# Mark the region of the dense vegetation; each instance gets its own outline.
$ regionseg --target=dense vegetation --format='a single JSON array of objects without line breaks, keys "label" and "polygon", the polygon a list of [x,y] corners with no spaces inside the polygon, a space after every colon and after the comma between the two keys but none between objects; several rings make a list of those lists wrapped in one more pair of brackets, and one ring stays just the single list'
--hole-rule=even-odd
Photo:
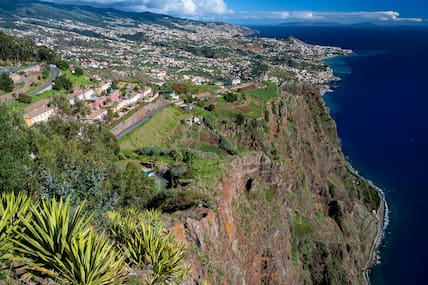
[{"label": "dense vegetation", "polygon": [[[121,168],[116,163],[119,159],[119,149],[115,139],[108,129],[100,125],[84,125],[78,122],[66,121],[54,119],[45,124],[41,124],[29,130],[18,115],[7,113],[5,106],[0,106],[0,146],[0,191],[6,191],[27,192],[37,197],[50,198],[55,196],[70,197],[73,205],[77,205],[82,201],[90,198],[89,208],[101,211],[110,210],[123,205],[129,205],[128,200],[134,200],[128,195],[144,196],[145,192],[153,191],[152,181],[144,176],[142,172],[134,171],[131,167]],[[138,189],[128,191],[131,181],[137,181],[141,182]]]},{"label": "dense vegetation", "polygon": [[13,90],[14,86],[14,84],[12,80],[7,73],[2,73],[0,76],[0,90],[2,90],[6,92],[10,92]]},{"label": "dense vegetation", "polygon": [[[2,196],[0,207],[0,278],[11,280],[18,278],[40,282],[47,277],[61,284],[117,284],[123,282],[132,271],[140,284],[164,284],[173,280],[178,281],[186,278],[188,271],[183,262],[184,246],[170,234],[165,234],[165,227],[159,212],[147,212],[150,203],[162,205],[176,196],[159,196],[151,179],[145,177],[138,164],[128,163],[125,168],[118,166],[119,150],[116,140],[106,127],[99,125],[86,125],[76,122],[54,119],[30,129],[24,125],[19,115],[9,113],[4,106],[0,106],[0,189]],[[172,200],[172,207],[181,201]]]},{"label": "dense vegetation", "polygon": [[63,90],[63,89],[68,91],[72,89],[73,85],[71,81],[66,76],[62,75],[61,75],[55,78],[54,85],[53,89],[58,90]]},{"label": "dense vegetation", "polygon": [[105,214],[107,231],[100,232],[101,228],[93,222],[93,215],[86,215],[84,201],[74,210],[69,199],[64,201],[61,197],[58,202],[54,199],[49,200],[33,201],[28,195],[3,192],[0,199],[0,279],[7,279],[8,284],[19,284],[12,280],[18,278],[26,284],[35,282],[45,284],[50,280],[58,284],[85,284],[90,285],[113,284],[123,284],[129,276],[129,272],[138,277],[139,284],[164,284],[168,281],[179,282],[187,278],[189,271],[183,262],[184,245],[180,243],[170,234],[166,234],[163,222],[159,213],[155,211],[139,212],[130,208],[127,212],[110,212]]},{"label": "dense vegetation", "polygon": [[0,31],[0,60],[5,61],[26,61],[51,62],[55,61],[56,57],[54,53],[48,48],[44,46],[36,46],[33,41],[8,35],[2,31]]}]

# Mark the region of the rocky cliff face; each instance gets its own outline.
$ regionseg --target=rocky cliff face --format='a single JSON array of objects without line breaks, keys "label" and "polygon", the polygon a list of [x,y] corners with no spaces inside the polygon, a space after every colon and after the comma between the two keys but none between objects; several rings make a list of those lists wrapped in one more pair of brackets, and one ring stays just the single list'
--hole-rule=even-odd
[{"label": "rocky cliff face", "polygon": [[231,140],[242,147],[241,155],[231,159],[227,170],[213,191],[215,206],[211,209],[201,207],[195,210],[198,218],[188,218],[174,226],[179,238],[186,240],[189,251],[189,260],[193,269],[190,284],[201,284],[203,280],[213,284],[361,284],[365,282],[362,271],[370,260],[381,221],[379,212],[381,201],[379,194],[364,180],[354,174],[347,168],[336,133],[335,123],[330,117],[318,92],[307,85],[282,86],[281,96],[267,103],[263,121],[247,119],[243,122],[226,121],[216,122],[216,128]]}]

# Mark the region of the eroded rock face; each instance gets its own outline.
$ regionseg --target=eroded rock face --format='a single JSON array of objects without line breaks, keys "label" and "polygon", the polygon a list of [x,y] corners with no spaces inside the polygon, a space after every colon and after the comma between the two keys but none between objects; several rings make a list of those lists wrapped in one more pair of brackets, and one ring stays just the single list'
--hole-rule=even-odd
[{"label": "eroded rock face", "polygon": [[[368,263],[380,221],[372,211],[377,209],[378,203],[367,198],[375,193],[365,181],[354,175],[347,169],[336,134],[334,123],[328,115],[319,95],[301,90],[299,97],[285,92],[275,101],[271,101],[272,107],[269,115],[268,132],[265,137],[260,137],[249,143],[248,152],[231,160],[227,170],[214,191],[216,209],[200,208],[195,210],[200,219],[188,218],[181,224],[176,225],[175,232],[188,243],[189,261],[192,265],[192,276],[186,284],[200,284],[205,280],[213,284],[361,284],[365,282],[361,271]],[[223,131],[236,142],[241,142],[252,135],[241,125]],[[272,158],[272,152],[266,152],[266,145],[276,150],[276,162]]]}]

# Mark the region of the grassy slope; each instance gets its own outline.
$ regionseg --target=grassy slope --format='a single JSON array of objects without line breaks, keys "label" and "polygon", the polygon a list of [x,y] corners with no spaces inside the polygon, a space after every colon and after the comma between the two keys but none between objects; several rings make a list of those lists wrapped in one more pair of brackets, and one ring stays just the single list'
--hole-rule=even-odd
[{"label": "grassy slope", "polygon": [[259,99],[261,99],[265,102],[269,101],[271,99],[278,97],[279,95],[278,87],[274,83],[270,82],[266,82],[267,86],[267,88],[265,89],[256,89],[246,92],[249,96],[255,97]]},{"label": "grassy slope", "polygon": [[156,115],[142,126],[143,127],[138,128],[121,139],[119,141],[121,149],[127,151],[132,151],[142,147],[168,147],[167,140],[173,136],[173,132],[176,126],[180,124],[180,120],[186,118],[186,114],[180,113],[176,108],[172,107],[164,110]]}]

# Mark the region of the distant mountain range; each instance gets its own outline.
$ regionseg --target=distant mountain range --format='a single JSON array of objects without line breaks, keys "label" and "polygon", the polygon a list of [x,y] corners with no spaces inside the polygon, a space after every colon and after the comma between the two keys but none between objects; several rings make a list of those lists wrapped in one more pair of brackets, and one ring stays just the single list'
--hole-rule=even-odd
[{"label": "distant mountain range", "polygon": [[123,19],[125,18],[142,23],[151,24],[157,24],[162,26],[171,27],[193,23],[198,25],[207,23],[173,17],[171,16],[146,12],[137,13],[133,12],[126,12],[109,8],[97,8],[89,6],[50,3],[48,2],[24,0],[0,0],[0,17],[9,21],[9,22],[26,17],[36,19],[70,20],[88,24],[89,25],[104,27],[108,26],[113,20],[118,18]]}]

